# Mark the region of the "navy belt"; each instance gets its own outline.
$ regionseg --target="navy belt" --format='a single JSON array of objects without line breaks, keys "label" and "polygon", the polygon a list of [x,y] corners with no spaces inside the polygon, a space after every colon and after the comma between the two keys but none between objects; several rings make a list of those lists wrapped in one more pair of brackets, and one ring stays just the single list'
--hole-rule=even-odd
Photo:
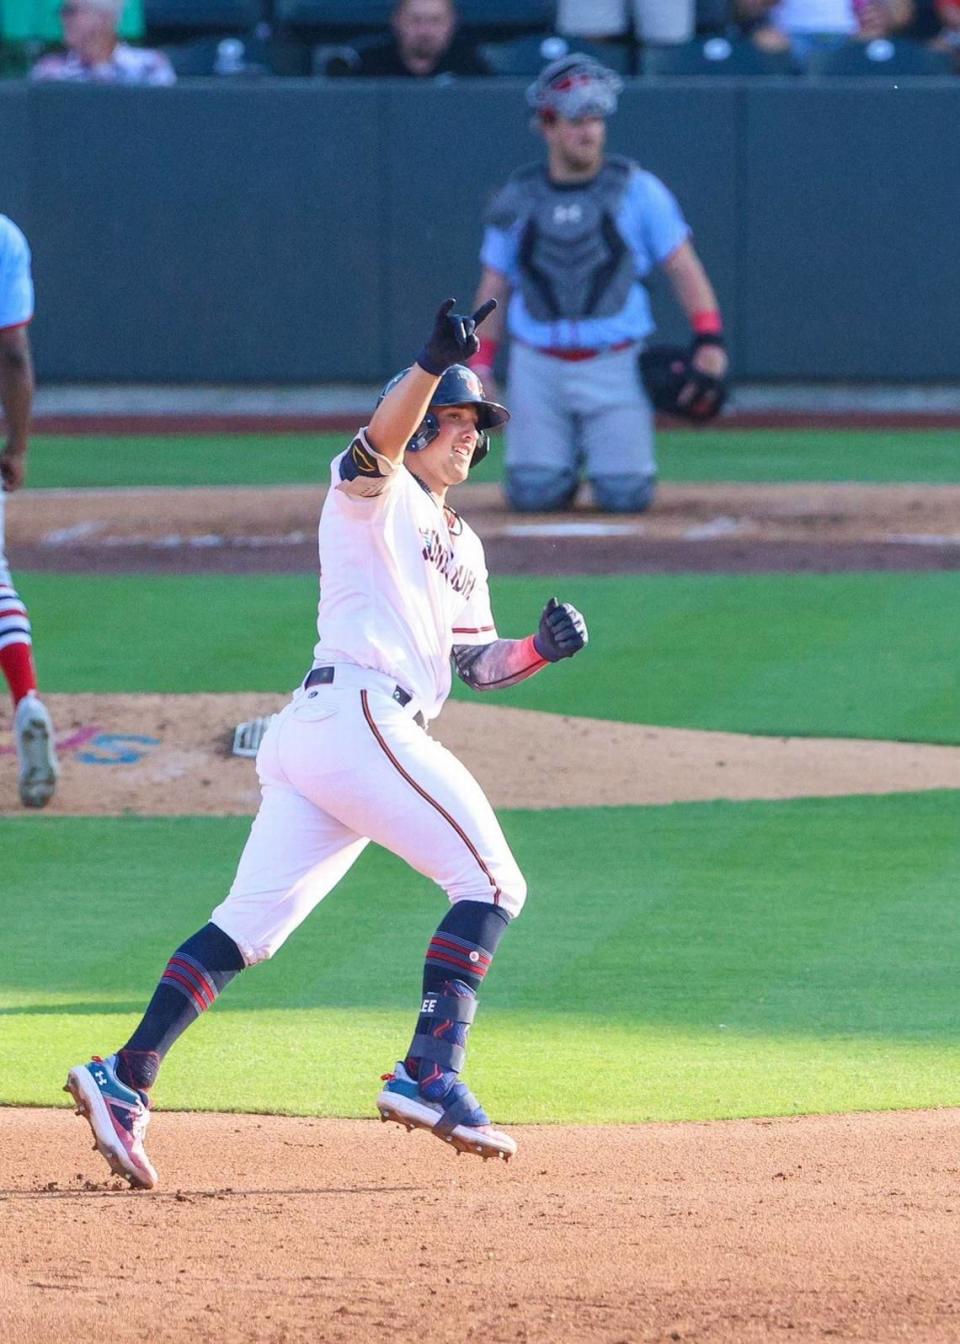
[{"label": "navy belt", "polygon": [[[335,666],[324,666],[312,669],[305,679],[304,684],[304,689],[309,689],[314,686],[322,684],[332,684],[335,679]],[[398,684],[393,688],[392,697],[403,707],[410,703],[413,696]],[[414,717],[414,721],[422,728],[426,728],[426,722],[422,714],[418,711]]]}]

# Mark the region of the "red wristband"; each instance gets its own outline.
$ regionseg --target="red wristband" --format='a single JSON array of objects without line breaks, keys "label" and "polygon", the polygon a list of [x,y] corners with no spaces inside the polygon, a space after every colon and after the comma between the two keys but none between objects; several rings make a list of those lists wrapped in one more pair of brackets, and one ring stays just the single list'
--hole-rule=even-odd
[{"label": "red wristband", "polygon": [[705,310],[693,314],[690,319],[693,332],[698,335],[720,335],[723,331],[723,322],[719,310]]},{"label": "red wristband", "polygon": [[538,667],[548,666],[549,660],[543,657],[536,647],[535,640],[535,635],[529,635],[523,642],[524,654],[530,658],[532,664],[534,661]]},{"label": "red wristband", "polygon": [[480,348],[478,352],[469,362],[472,368],[480,367],[487,369],[493,369],[500,346],[500,342],[489,338],[479,338],[480,342]]}]

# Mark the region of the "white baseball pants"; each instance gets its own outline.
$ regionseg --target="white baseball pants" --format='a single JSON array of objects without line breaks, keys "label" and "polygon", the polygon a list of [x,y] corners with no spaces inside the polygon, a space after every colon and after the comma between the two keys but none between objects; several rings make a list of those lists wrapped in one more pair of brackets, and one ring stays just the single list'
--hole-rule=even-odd
[{"label": "white baseball pants", "polygon": [[235,942],[248,965],[270,957],[347,872],[370,840],[392,851],[445,890],[451,902],[465,900],[497,903],[514,917],[522,908],[527,888],[487,797],[462,763],[415,722],[416,701],[401,706],[392,696],[396,685],[386,675],[338,663],[333,684],[298,690],[268,728],[256,759],[263,797],[228,897],[212,913],[211,920]]}]

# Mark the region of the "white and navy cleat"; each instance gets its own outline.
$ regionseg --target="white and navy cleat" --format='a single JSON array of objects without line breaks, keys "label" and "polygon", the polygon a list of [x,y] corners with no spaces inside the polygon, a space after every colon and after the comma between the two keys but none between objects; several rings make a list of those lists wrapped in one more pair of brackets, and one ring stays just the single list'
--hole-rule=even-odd
[{"label": "white and navy cleat", "polygon": [[393,1073],[382,1077],[386,1085],[376,1099],[382,1121],[394,1121],[409,1130],[416,1128],[425,1129],[460,1152],[475,1154],[484,1159],[501,1158],[507,1162],[517,1152],[517,1144],[511,1137],[486,1124],[481,1125],[464,1123],[469,1117],[483,1116],[482,1108],[463,1083],[456,1083],[445,1100],[452,1099],[452,1105],[428,1100],[419,1094],[417,1081],[410,1076],[403,1064],[398,1062]]}]

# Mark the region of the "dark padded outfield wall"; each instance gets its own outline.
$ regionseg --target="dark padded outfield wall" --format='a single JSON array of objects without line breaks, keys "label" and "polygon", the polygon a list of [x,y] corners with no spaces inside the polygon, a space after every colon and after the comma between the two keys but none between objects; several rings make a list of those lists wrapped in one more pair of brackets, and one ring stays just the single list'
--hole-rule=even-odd
[{"label": "dark padded outfield wall", "polygon": [[[195,82],[167,90],[10,85],[0,88],[0,208],[23,224],[33,245],[39,302],[34,338],[40,375],[47,380],[268,381],[380,380],[410,357],[437,300],[448,292],[466,301],[477,281],[482,206],[511,169],[539,156],[539,144],[529,129],[523,79],[443,87],[266,79],[243,86]],[[960,213],[960,81],[700,81],[629,82],[610,128],[610,149],[635,156],[665,179],[680,199],[724,304],[738,376],[755,378],[954,379],[960,375],[960,275],[952,264],[954,223]],[[653,288],[664,337],[682,337],[683,325],[657,284]]]},{"label": "dark padded outfield wall", "polygon": [[268,89],[197,85],[166,90],[48,87],[30,91],[33,135],[31,233],[46,300],[36,322],[36,342],[44,376],[64,379],[225,380],[303,381],[376,376],[380,361],[371,345],[382,289],[379,273],[379,96],[376,88],[329,89],[278,82]]},{"label": "dark padded outfield wall", "polygon": [[920,379],[960,378],[960,269],[952,262],[951,222],[960,218],[960,89],[942,81],[903,80],[893,84],[844,80],[807,87],[745,87],[747,188],[738,210],[744,257],[738,276],[741,292],[741,375],[753,377]]},{"label": "dark padded outfield wall", "polygon": [[30,185],[32,174],[28,88],[25,84],[7,83],[0,85],[0,212],[12,218],[26,231],[30,223]]}]

